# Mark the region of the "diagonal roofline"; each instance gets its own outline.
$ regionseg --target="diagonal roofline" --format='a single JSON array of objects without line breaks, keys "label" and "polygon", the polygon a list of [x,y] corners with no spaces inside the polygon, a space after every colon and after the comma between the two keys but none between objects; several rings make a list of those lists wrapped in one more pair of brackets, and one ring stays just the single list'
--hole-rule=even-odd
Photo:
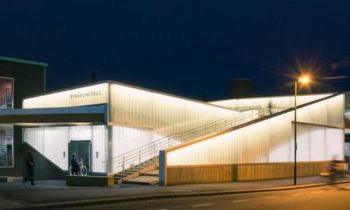
[{"label": "diagonal roofline", "polygon": [[127,87],[136,89],[150,92],[176,98],[194,102],[213,107],[219,108],[221,109],[230,111],[234,113],[240,113],[237,111],[233,110],[229,108],[224,107],[206,102],[180,96],[155,90],[150,89],[134,85],[128,84],[121,82],[110,80],[104,80],[100,81],[91,83],[74,86],[67,88],[51,91],[44,93],[23,98],[23,100],[44,96],[70,90],[87,87],[102,84],[109,84],[107,85],[114,84],[119,85]]}]

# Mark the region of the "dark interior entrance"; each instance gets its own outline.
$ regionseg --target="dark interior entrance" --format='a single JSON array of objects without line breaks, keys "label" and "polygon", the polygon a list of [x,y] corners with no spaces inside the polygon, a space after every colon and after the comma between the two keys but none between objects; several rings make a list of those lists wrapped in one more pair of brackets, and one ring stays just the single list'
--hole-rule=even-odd
[{"label": "dark interior entrance", "polygon": [[91,170],[91,141],[89,140],[85,140],[81,141],[70,141],[68,145],[68,160],[69,160],[68,164],[70,167],[71,163],[71,159],[74,152],[77,156],[78,162],[82,160],[84,165],[87,167],[87,170],[90,174]]}]

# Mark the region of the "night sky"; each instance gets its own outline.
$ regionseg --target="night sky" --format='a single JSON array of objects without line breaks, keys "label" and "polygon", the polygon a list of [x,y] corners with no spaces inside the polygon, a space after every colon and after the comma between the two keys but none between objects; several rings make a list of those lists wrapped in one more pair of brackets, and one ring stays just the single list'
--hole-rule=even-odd
[{"label": "night sky", "polygon": [[[286,85],[292,80],[291,76],[300,71],[312,70],[317,77],[341,76],[345,75],[350,76],[350,1],[301,0],[297,1],[288,0],[224,1],[217,0],[209,1],[202,0],[194,1],[188,0],[102,1],[56,1],[0,0],[0,56],[14,57],[45,62],[49,64],[47,72],[47,87],[52,90],[89,83],[92,72],[96,73],[97,80],[113,80],[183,96],[200,99],[205,98],[209,100],[227,98],[229,94],[229,83],[231,79],[252,78],[255,95],[276,95],[292,93],[294,87]],[[322,80],[322,84],[314,84],[310,91],[314,92],[350,90],[349,79],[341,80]]]}]

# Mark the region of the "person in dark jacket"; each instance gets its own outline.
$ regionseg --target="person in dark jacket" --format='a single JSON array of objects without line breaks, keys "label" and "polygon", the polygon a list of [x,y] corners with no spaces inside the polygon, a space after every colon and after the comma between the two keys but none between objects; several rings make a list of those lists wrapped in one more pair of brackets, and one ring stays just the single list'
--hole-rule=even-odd
[{"label": "person in dark jacket", "polygon": [[26,159],[26,163],[27,173],[28,175],[24,180],[25,183],[28,179],[29,181],[30,179],[31,185],[35,185],[34,180],[34,168],[35,164],[33,156],[31,152],[29,150],[27,153]]},{"label": "person in dark jacket", "polygon": [[75,154],[72,155],[71,164],[71,175],[78,175],[79,169],[79,164],[77,158]]}]

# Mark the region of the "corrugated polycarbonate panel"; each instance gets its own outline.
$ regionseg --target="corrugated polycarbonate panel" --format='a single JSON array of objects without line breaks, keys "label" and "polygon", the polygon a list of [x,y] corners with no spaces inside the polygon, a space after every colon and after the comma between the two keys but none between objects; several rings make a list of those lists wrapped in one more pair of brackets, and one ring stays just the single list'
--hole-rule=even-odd
[{"label": "corrugated polycarbonate panel", "polygon": [[326,156],[326,128],[318,127],[310,127],[310,146],[312,149],[311,148],[310,159],[312,161],[319,161],[327,159]]},{"label": "corrugated polycarbonate panel", "polygon": [[23,100],[23,108],[42,108],[63,107],[67,107],[98,104],[108,103],[108,86],[107,82],[102,84],[94,85],[85,87],[77,88],[60,92],[45,95],[36,97],[34,97]]},{"label": "corrugated polycarbonate panel", "polygon": [[[72,140],[76,141],[81,140],[90,140],[92,143],[92,172],[106,172],[104,163],[106,160],[106,126],[72,126],[68,127],[66,126],[64,127],[50,127],[28,128],[23,128],[24,134],[24,141],[26,142],[47,158],[58,166],[63,170],[68,170],[68,162],[70,157],[68,157],[68,143]],[[98,156],[96,156],[96,152],[98,152]]]},{"label": "corrugated polycarbonate panel", "polygon": [[332,159],[335,157],[338,159],[343,159],[344,153],[344,135],[343,130],[330,128],[327,128],[326,131],[326,149],[327,147],[326,154],[326,158],[328,159]]},{"label": "corrugated polycarbonate panel", "polygon": [[42,154],[43,154],[44,150],[44,134],[43,129],[45,128],[27,128],[23,129],[23,141],[27,143],[37,150],[39,152]]},{"label": "corrugated polycarbonate panel", "polygon": [[107,159],[107,131],[106,126],[102,125],[98,126],[93,126],[92,129],[92,163],[93,171],[96,172],[106,172],[106,167],[105,162]]},{"label": "corrugated polycarbonate panel", "polygon": [[86,140],[91,140],[92,138],[92,126],[73,126],[69,127],[69,139],[73,141]]},{"label": "corrugated polycarbonate panel", "polygon": [[318,124],[332,126],[343,127],[344,125],[344,95],[342,94],[337,96],[336,96],[320,102],[298,109],[297,116],[297,122],[300,122]]},{"label": "corrugated polycarbonate panel", "polygon": [[[268,106],[277,107],[282,107],[289,108],[294,107],[294,96],[282,96],[280,97],[273,97],[255,98],[233,99],[219,101],[215,101],[211,102],[213,104],[229,108],[233,108],[234,109],[244,107],[270,107]],[[331,94],[322,94],[318,95],[298,96],[297,97],[297,105],[305,104],[306,103],[323,98],[330,95]]]},{"label": "corrugated polycarbonate panel", "polygon": [[63,170],[67,170],[67,157],[63,157],[63,153],[67,154],[68,144],[68,140],[69,132],[68,127],[41,127],[39,128],[27,128],[23,129],[24,131],[24,141],[31,145],[34,148],[44,156],[61,168]]},{"label": "corrugated polycarbonate panel", "polygon": [[[201,142],[171,151],[167,153],[167,165],[191,165],[214,164],[248,163],[269,162],[292,162],[294,158],[294,119],[294,112],[289,112],[248,126]],[[297,146],[298,144],[297,157],[297,161],[328,160],[335,154],[342,158],[343,152],[343,144],[344,138],[343,129],[325,127],[308,124],[299,124],[297,127]],[[337,116],[341,119],[335,117],[332,122],[338,123],[344,118],[339,114],[340,112],[338,103],[343,104],[342,96],[328,99],[317,103],[325,103],[327,106],[317,104],[305,107],[298,111],[300,118],[310,123],[319,124],[313,120],[323,119],[325,115],[320,118],[315,118],[316,113],[323,112],[328,113],[328,105],[334,106],[338,110],[326,115],[327,117],[325,122],[330,122],[329,117]]]},{"label": "corrugated polycarbonate panel", "polygon": [[[135,128],[122,126],[113,126],[113,157],[115,157],[113,164],[113,171],[118,172],[123,168],[117,168],[121,165],[119,161],[120,155],[126,152],[131,151],[148,144],[152,142],[152,133],[150,129],[139,128]],[[138,151],[134,151],[136,156],[130,163],[127,159],[124,167],[130,167],[130,165],[134,165],[139,164]],[[151,150],[149,154],[143,154],[141,161],[147,160],[155,155]]]},{"label": "corrugated polycarbonate panel", "polygon": [[[298,125],[297,128],[297,161],[309,161],[310,159],[310,137],[309,126]],[[293,159],[292,157],[291,159]]]},{"label": "corrugated polycarbonate panel", "polygon": [[[276,128],[277,125],[283,125],[283,118],[288,118],[288,114],[285,114],[278,119],[268,120],[248,126],[220,136],[195,144],[170,152],[167,155],[168,165],[180,165],[213,164],[247,163],[270,162],[269,159],[274,160],[275,156],[269,156],[269,151],[277,149],[287,142],[290,143],[291,139],[290,132],[290,127],[291,122],[287,123],[289,126],[280,126]],[[281,154],[275,150],[273,154],[277,155]],[[283,136],[289,135],[289,137],[286,141]],[[286,156],[285,151],[282,151],[282,155]]]},{"label": "corrugated polycarbonate panel", "polygon": [[64,156],[63,158],[63,153],[68,150],[68,131],[69,133],[68,127],[48,127],[44,128],[44,151],[43,155],[60,167],[62,169],[67,170],[68,168],[68,158],[67,156],[68,152],[66,152],[65,158]]},{"label": "corrugated polycarbonate panel", "polygon": [[[270,133],[269,146],[268,162],[287,162],[291,160],[290,156],[291,157],[293,153],[292,148],[294,148],[294,143],[291,142],[292,137],[293,139],[294,134],[292,131],[293,125],[290,123],[284,123],[282,122],[287,122],[293,117],[292,113],[288,113],[280,117],[277,117],[269,119],[269,128],[271,129]],[[275,126],[278,125],[278,127]]]},{"label": "corrugated polycarbonate panel", "polygon": [[165,135],[183,131],[185,129],[187,130],[229,116],[236,114],[238,112],[206,104],[183,99],[144,90],[124,86],[116,84],[111,84],[111,121],[115,123],[155,129],[154,132],[160,132],[161,135]]},{"label": "corrugated polycarbonate panel", "polygon": [[344,108],[345,110],[344,104],[345,106],[344,102],[345,98],[343,94],[336,97],[332,98],[332,100],[327,100],[328,102],[327,104],[328,108],[327,112],[328,116],[328,125],[343,126],[344,126]]}]

